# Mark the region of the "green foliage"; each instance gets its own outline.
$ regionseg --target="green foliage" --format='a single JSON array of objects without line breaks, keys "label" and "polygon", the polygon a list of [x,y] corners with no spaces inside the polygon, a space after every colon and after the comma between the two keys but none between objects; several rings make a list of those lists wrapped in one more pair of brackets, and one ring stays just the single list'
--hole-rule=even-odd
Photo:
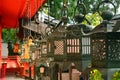
[{"label": "green foliage", "polygon": [[[61,20],[61,15],[62,11],[61,13],[62,10],[61,10],[63,7],[63,2],[66,2],[64,1],[68,2],[68,6],[67,4],[68,9],[68,13],[69,21],[68,23],[74,23],[73,19],[74,21],[75,9],[75,8],[77,4],[77,1],[79,0],[49,0],[50,4],[50,16],[52,16],[59,20]],[[103,1],[105,0],[98,0],[100,1],[96,0],[82,0],[86,7],[87,12],[86,10],[86,14],[87,13],[85,17],[86,17],[86,19],[92,24],[90,24],[93,28],[102,22],[103,19],[101,17],[99,13],[98,15],[98,5]],[[100,6],[99,12],[102,12],[106,10],[110,10],[110,11],[114,12],[114,7],[112,6],[111,8],[111,4],[104,3],[106,4],[102,4],[102,6]],[[108,0],[112,2],[113,2],[116,7],[116,9],[118,9],[120,4],[120,0]],[[81,13],[80,8],[77,8],[77,13],[75,14],[77,14]],[[81,23],[86,24],[87,24],[89,23],[85,20]]]},{"label": "green foliage", "polygon": [[100,73],[101,72],[96,69],[95,69],[91,71],[90,74],[89,80],[105,80],[102,78],[102,74]]},{"label": "green foliage", "polygon": [[120,71],[116,71],[113,75],[113,76],[112,80],[120,80]]},{"label": "green foliage", "polygon": [[15,42],[16,40],[16,29],[3,29],[2,32],[2,38],[4,42],[9,42],[7,41]]},{"label": "green foliage", "polygon": [[[51,5],[50,9],[50,13],[52,14],[49,14],[59,20],[61,19],[61,15],[64,1],[67,1],[67,0],[56,0],[58,1],[53,0],[50,0],[50,7]],[[68,11],[68,16],[71,18],[73,18],[74,8],[75,7],[77,3],[76,4],[76,0],[68,0]],[[54,4],[54,1],[56,2]]]},{"label": "green foliage", "polygon": [[[61,19],[61,9],[63,6],[63,1],[68,1],[68,7],[69,15],[68,15],[70,19],[73,19],[74,15],[75,8],[77,4],[77,0],[56,0],[58,1],[55,0],[49,0],[51,8],[50,6],[50,15],[54,17],[59,20]],[[87,13],[91,13],[94,14],[93,17],[95,15],[96,17],[96,13],[98,9],[97,8],[99,3],[103,1],[104,0],[98,0],[100,1],[96,0],[80,0],[84,2],[82,3],[84,3],[86,7]],[[118,9],[118,8],[120,4],[120,0],[109,0],[114,3],[117,9]],[[103,8],[100,9],[100,10],[104,8],[105,10],[107,6],[106,7],[102,6]],[[99,18],[95,18],[93,19],[97,19]],[[93,23],[91,24],[95,24],[97,23]],[[55,1],[55,3],[53,2]]]},{"label": "green foliage", "polygon": [[[92,14],[88,14],[85,16],[87,20],[91,23],[91,25],[93,28],[99,24],[100,24],[102,20],[103,20],[101,16],[96,12],[97,13]],[[85,20],[81,23],[86,24],[87,24],[89,23]]]}]

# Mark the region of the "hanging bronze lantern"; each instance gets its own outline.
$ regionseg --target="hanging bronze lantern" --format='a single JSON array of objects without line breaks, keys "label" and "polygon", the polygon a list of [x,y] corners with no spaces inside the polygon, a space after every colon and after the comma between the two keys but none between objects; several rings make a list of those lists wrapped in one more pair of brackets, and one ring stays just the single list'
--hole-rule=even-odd
[{"label": "hanging bronze lantern", "polygon": [[[86,6],[85,5],[82,1],[78,0],[77,3],[77,4],[74,11],[74,18],[75,22],[80,23],[85,19],[86,11]],[[78,14],[76,13],[78,12]],[[78,8],[78,11],[77,10]],[[80,10],[80,11],[79,12],[79,10]]]},{"label": "hanging bronze lantern", "polygon": [[46,40],[44,40],[40,42],[40,50],[41,48],[40,52],[41,56],[43,55],[47,55],[47,44]]},{"label": "hanging bronze lantern", "polygon": [[[103,20],[108,20],[108,21],[111,20],[116,13],[116,6],[114,5],[115,4],[108,0],[104,0],[104,1],[102,1],[101,3],[100,2],[97,8],[99,14],[103,18]],[[113,9],[110,9],[110,8],[108,9],[108,8],[107,9],[105,8],[105,4],[111,4],[113,6]],[[101,10],[103,10],[103,11],[100,11],[100,7],[101,7],[101,5],[104,5],[104,7]],[[106,10],[103,10],[103,9],[106,9]]]},{"label": "hanging bronze lantern", "polygon": [[44,73],[45,69],[45,67],[44,66],[40,66],[40,73]]},{"label": "hanging bronze lantern", "polygon": [[16,42],[13,47],[13,52],[18,54],[20,51],[19,47],[19,43]]},{"label": "hanging bronze lantern", "polygon": [[30,51],[32,45],[33,46],[34,45],[32,37],[28,36],[27,39],[28,40],[25,40],[24,44],[22,46],[22,54],[21,58],[22,60],[26,60],[29,61],[30,60],[31,50]]},{"label": "hanging bronze lantern", "polygon": [[101,16],[103,19],[104,20],[108,20],[108,21],[112,19],[114,15],[110,10],[105,10],[101,15]]}]

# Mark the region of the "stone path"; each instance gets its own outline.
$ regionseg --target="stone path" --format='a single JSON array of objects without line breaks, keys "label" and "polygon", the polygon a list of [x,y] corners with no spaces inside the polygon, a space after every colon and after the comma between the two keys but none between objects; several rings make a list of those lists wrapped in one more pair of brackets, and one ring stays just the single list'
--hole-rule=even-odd
[{"label": "stone path", "polygon": [[23,78],[21,78],[15,75],[16,74],[10,74],[10,73],[6,75],[6,80],[26,80]]}]

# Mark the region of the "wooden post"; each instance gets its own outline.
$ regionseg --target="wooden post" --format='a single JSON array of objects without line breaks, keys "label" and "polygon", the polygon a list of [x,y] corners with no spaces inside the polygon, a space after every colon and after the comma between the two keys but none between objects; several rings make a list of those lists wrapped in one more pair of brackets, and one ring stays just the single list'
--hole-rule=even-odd
[{"label": "wooden post", "polygon": [[62,73],[60,65],[59,68],[59,73],[60,79],[58,80],[62,80]]},{"label": "wooden post", "polygon": [[69,70],[69,80],[72,80],[72,65]]}]

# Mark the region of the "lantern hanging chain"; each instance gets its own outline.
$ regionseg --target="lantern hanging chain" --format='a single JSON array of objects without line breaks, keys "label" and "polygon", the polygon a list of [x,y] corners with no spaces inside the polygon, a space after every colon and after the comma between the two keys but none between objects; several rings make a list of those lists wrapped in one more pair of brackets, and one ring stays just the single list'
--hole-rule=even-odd
[{"label": "lantern hanging chain", "polygon": [[[50,0],[48,0],[47,4],[48,10],[48,24],[46,28],[49,28],[50,26]],[[45,36],[43,32],[41,38],[44,38],[42,39],[46,38],[46,34]]]},{"label": "lantern hanging chain", "polygon": [[35,0],[34,7],[35,5],[34,9],[35,7],[35,11],[37,11],[38,6],[37,2],[38,4],[37,0]]},{"label": "lantern hanging chain", "polygon": [[[37,24],[37,29],[39,33],[41,34],[41,37],[43,39],[45,38],[44,33],[42,32],[42,26],[41,25],[42,25],[41,22],[44,22],[44,16],[43,16],[43,8],[40,9],[40,14],[38,13],[37,16],[39,18],[39,15],[40,15],[40,21],[41,21],[39,24]],[[41,0],[40,0],[40,5],[42,5],[42,3]],[[48,20],[48,21],[50,21]],[[38,26],[38,25],[40,25]],[[36,36],[37,37],[37,36]]]},{"label": "lantern hanging chain", "polygon": [[63,25],[66,25],[68,21],[68,14],[69,16],[68,7],[68,0],[63,0],[63,6],[61,10],[61,20],[63,23]]},{"label": "lantern hanging chain", "polygon": [[48,26],[50,26],[50,0],[48,0]]},{"label": "lantern hanging chain", "polygon": [[63,16],[68,18],[68,0],[64,0],[63,2],[63,6],[61,12],[61,17],[63,17]]},{"label": "lantern hanging chain", "polygon": [[[23,40],[25,37],[25,29],[23,29]],[[24,26],[23,23],[23,18],[21,21],[21,26],[23,27]]]},{"label": "lantern hanging chain", "polygon": [[[15,30],[16,34],[17,34],[19,30],[18,29],[17,27]],[[15,35],[16,41],[18,41],[18,37],[16,36]]]},{"label": "lantern hanging chain", "polygon": [[63,3],[63,7],[67,7],[68,5],[68,0],[64,0]]},{"label": "lantern hanging chain", "polygon": [[57,9],[56,6],[56,0],[54,0],[54,9],[55,11],[54,16],[56,20],[56,18]]},{"label": "lantern hanging chain", "polygon": [[[30,0],[28,2],[28,11],[27,15],[28,19],[28,25],[30,29],[31,27],[31,17],[30,19],[31,15],[31,9]],[[31,30],[29,30],[29,36],[31,36]]]},{"label": "lantern hanging chain", "polygon": [[[37,0],[35,0],[34,7],[35,5],[35,11],[37,11],[38,6],[37,2],[38,4]],[[38,12],[36,12],[35,19],[36,21],[36,17],[38,20]],[[38,24],[34,25],[36,26],[36,29],[38,33]],[[34,36],[35,38],[36,39],[37,39],[37,35],[36,32]]]},{"label": "lantern hanging chain", "polygon": [[[35,10],[35,13],[36,13],[34,19],[35,20],[36,24],[39,24],[39,16],[38,15],[39,15],[38,12],[36,12],[38,8],[38,0],[35,0],[35,3],[34,4],[35,7],[34,7],[35,9],[34,10]],[[40,0],[40,3],[41,3],[41,0]],[[41,4],[40,4],[41,5]]]},{"label": "lantern hanging chain", "polygon": [[78,6],[80,4],[84,2],[82,0],[78,0],[77,3]]},{"label": "lantern hanging chain", "polygon": [[63,7],[64,9],[68,8],[68,0],[64,0],[63,3]]},{"label": "lantern hanging chain", "polygon": [[109,2],[109,0],[105,0],[105,2]]},{"label": "lantern hanging chain", "polygon": [[[43,8],[40,8],[40,20],[42,23],[43,17],[42,18],[43,13],[42,15]],[[40,1],[40,6],[41,4],[41,0]]]}]

